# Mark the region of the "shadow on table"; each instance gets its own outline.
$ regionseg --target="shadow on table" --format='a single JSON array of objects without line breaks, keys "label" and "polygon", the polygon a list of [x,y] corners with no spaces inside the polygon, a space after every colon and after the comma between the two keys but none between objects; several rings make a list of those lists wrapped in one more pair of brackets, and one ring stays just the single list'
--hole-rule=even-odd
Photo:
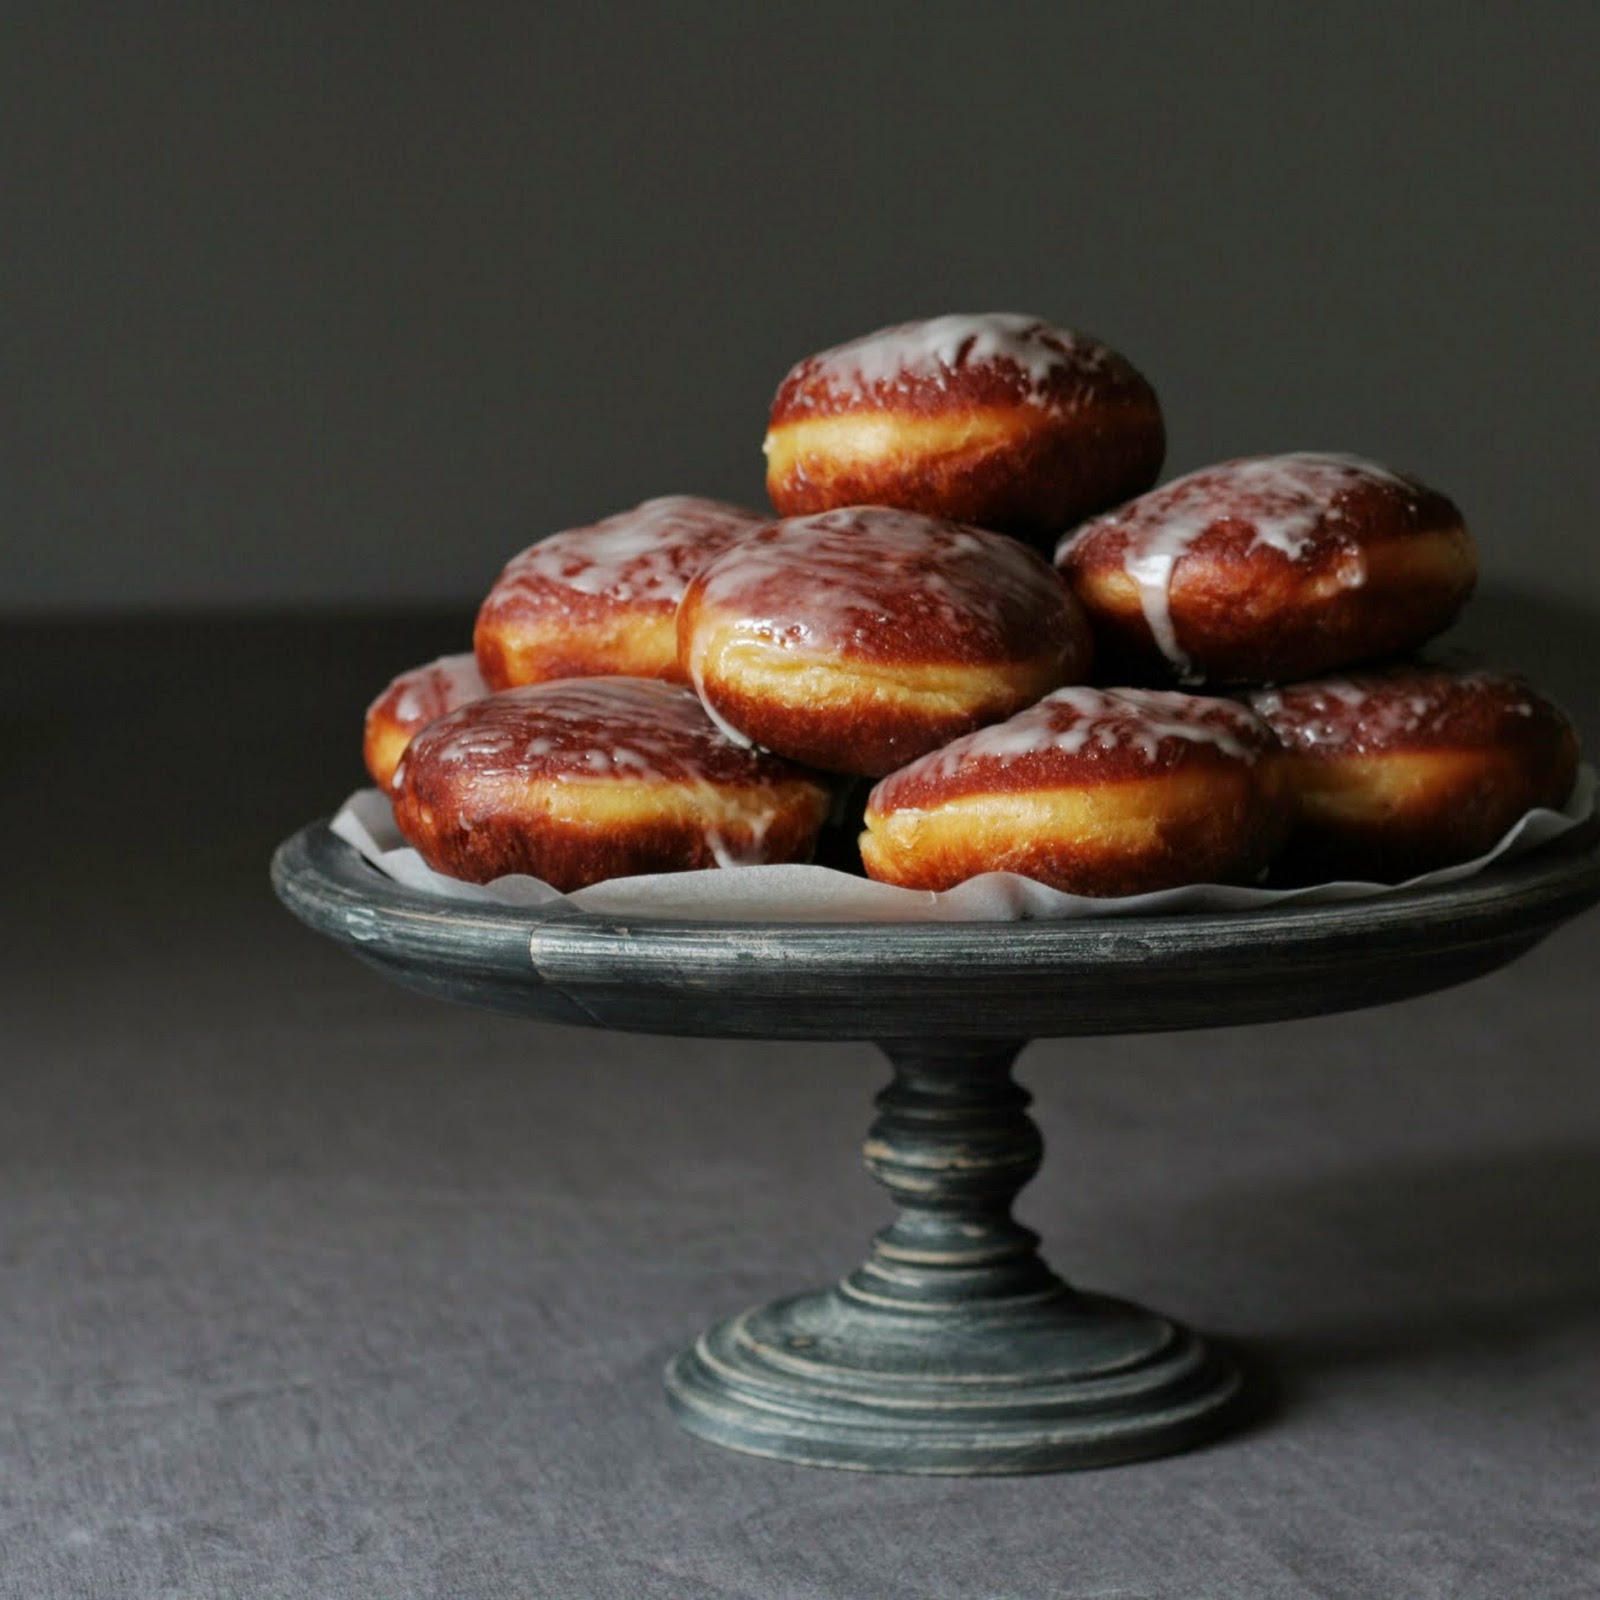
[{"label": "shadow on table", "polygon": [[1266,1262],[1256,1282],[1278,1309],[1260,1338],[1242,1340],[1242,1354],[1264,1382],[1274,1406],[1292,1405],[1300,1386],[1322,1373],[1345,1368],[1405,1368],[1514,1349],[1600,1317],[1600,1147],[1544,1147],[1489,1153],[1426,1165],[1384,1168],[1221,1197],[1198,1205],[1188,1216],[1210,1243],[1226,1238],[1233,1254]]}]

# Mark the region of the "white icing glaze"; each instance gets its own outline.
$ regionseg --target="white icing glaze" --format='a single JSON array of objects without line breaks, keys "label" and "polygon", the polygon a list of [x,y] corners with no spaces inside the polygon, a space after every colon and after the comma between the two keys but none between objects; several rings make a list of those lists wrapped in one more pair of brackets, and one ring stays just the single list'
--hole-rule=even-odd
[{"label": "white icing glaze", "polygon": [[393,681],[380,701],[398,689],[398,693],[389,711],[396,721],[407,726],[420,726],[490,692],[479,671],[474,654],[466,653],[446,656],[402,674]]},{"label": "white icing glaze", "polygon": [[1475,693],[1492,694],[1506,714],[1527,718],[1537,714],[1531,691],[1517,678],[1488,670],[1454,671],[1404,668],[1393,671],[1324,678],[1296,685],[1253,692],[1244,698],[1292,748],[1310,751],[1379,749],[1392,744],[1405,744],[1427,733],[1453,707],[1463,707]]},{"label": "white icing glaze", "polygon": [[559,767],[547,774],[552,781],[617,773],[644,780],[673,781],[691,774],[696,759],[722,743],[700,706],[684,688],[657,680],[614,677],[564,680],[499,693],[475,715],[434,723],[415,747],[432,761],[452,765],[469,764],[500,774],[514,774],[554,759]]},{"label": "white icing glaze", "polygon": [[[892,806],[892,788],[900,779],[946,781],[977,760],[1008,763],[1049,751],[1072,757],[1091,750],[1130,750],[1153,762],[1166,741],[1212,746],[1234,759],[1252,765],[1272,743],[1269,732],[1250,710],[1232,702],[1167,691],[1130,688],[1110,689],[1068,685],[1006,721],[968,734],[893,774],[879,788]],[[871,805],[879,804],[876,790]]]},{"label": "white icing glaze", "polygon": [[[902,511],[874,507],[840,509],[783,522],[721,554],[699,576],[698,595],[703,612],[716,612],[719,629],[731,624],[739,635],[781,650],[821,651],[878,635],[891,638],[916,626],[981,640],[1005,660],[1016,647],[1009,635],[1019,614],[1052,621],[1067,603],[1052,574],[1025,547],[1004,537]],[[692,682],[705,699],[705,664],[713,627],[704,624],[695,630],[686,664]],[[915,588],[909,602],[903,589],[908,580]]]},{"label": "white icing glaze", "polygon": [[[1225,521],[1249,525],[1253,544],[1276,550],[1291,561],[1298,560],[1320,533],[1338,530],[1337,496],[1357,483],[1378,482],[1415,493],[1418,485],[1382,466],[1354,455],[1301,452],[1282,455],[1248,458],[1202,469],[1165,485],[1067,535],[1057,550],[1058,565],[1070,549],[1109,528],[1127,529],[1123,568],[1138,586],[1142,609],[1156,644],[1184,681],[1197,681],[1193,665],[1177,638],[1170,610],[1171,581],[1178,562],[1213,526]],[[1358,542],[1346,535],[1338,575],[1343,587],[1358,588],[1366,581],[1365,563]]]},{"label": "white icing glaze", "polygon": [[652,499],[591,526],[558,533],[536,543],[512,559],[494,588],[501,599],[526,586],[554,585],[586,595],[603,596],[621,603],[648,602],[670,607],[678,603],[689,580],[708,559],[769,518],[745,508],[693,496],[677,495]]},{"label": "white icing glaze", "polygon": [[[1325,679],[1316,686],[1316,693],[1326,698],[1324,709],[1331,711],[1336,706],[1352,707],[1359,706],[1368,693],[1347,679]],[[1246,696],[1246,702],[1260,715],[1269,718],[1282,712],[1285,702],[1285,691],[1281,688],[1269,688]]]},{"label": "white icing glaze", "polygon": [[[794,373],[804,370],[806,384],[817,384],[839,400],[857,399],[873,388],[905,379],[940,379],[959,369],[1002,360],[1018,368],[1030,393],[1038,396],[1052,378],[1064,372],[1081,373],[1107,368],[1113,358],[1107,348],[1089,337],[1055,327],[1035,317],[1009,312],[971,315],[952,315],[886,328],[815,355],[795,368]],[[802,409],[814,402],[802,391],[793,402]]]}]

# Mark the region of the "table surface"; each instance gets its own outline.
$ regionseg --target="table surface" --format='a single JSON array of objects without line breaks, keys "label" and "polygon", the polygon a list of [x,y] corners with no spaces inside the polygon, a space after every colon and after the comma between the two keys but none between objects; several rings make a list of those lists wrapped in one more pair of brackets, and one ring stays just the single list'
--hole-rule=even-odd
[{"label": "table surface", "polygon": [[1599,915],[1570,926],[1516,966],[1467,988],[1371,1012],[1245,1029],[1035,1044],[1021,1062],[1051,1154],[1020,1208],[1069,1277],[1167,1310],[1243,1352],[1273,1400],[1251,1429],[1191,1455],[1095,1474],[1012,1480],[872,1478],[794,1468],[716,1451],[677,1431],[660,1402],[660,1367],[712,1317],[851,1266],[888,1212],[856,1154],[883,1063],[867,1046],[668,1040],[557,1028],[453,1008],[397,990],[291,920],[271,898],[264,871],[273,843],[357,784],[356,735],[364,702],[396,668],[459,645],[467,619],[365,617],[11,625],[0,658],[0,809],[13,850],[4,881],[0,1155],[0,1597],[579,1597],[942,1600],[946,1597],[1590,1597],[1600,1590],[1600,1224]]}]

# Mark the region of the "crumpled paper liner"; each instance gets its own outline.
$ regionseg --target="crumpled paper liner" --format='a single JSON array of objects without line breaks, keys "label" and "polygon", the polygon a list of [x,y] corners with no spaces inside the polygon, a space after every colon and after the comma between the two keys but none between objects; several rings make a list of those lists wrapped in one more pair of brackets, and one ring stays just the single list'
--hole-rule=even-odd
[{"label": "crumpled paper liner", "polygon": [[541,880],[525,875],[505,876],[480,887],[432,871],[398,834],[388,798],[374,788],[352,793],[331,824],[333,831],[394,882],[452,900],[555,909],[564,906],[608,916],[647,916],[741,922],[988,922],[1070,919],[1245,909],[1280,904],[1318,904],[1365,898],[1459,881],[1495,862],[1529,852],[1588,820],[1595,810],[1596,774],[1585,765],[1563,809],[1534,809],[1521,818],[1491,850],[1473,860],[1426,873],[1398,885],[1345,881],[1282,889],[1205,884],[1112,899],[1072,895],[1012,873],[986,873],[945,892],[906,890],[815,865],[774,865],[617,878],[565,895]]}]

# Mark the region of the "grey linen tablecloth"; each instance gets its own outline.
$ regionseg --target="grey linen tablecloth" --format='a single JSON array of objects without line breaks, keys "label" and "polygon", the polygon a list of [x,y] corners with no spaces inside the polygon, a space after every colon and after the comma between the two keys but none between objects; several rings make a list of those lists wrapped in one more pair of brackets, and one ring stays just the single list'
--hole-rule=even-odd
[{"label": "grey linen tablecloth", "polygon": [[264,882],[271,844],[350,788],[360,707],[392,670],[458,643],[460,620],[14,627],[5,664],[3,1051],[0,1133],[0,1597],[101,1597],[636,1597],[640,1600],[1259,1597],[1591,1597],[1600,1593],[1600,918],[1574,925],[1505,974],[1398,1008],[1254,1030],[1033,1046],[1021,1062],[1051,1154],[1021,1209],[1069,1277],[1167,1309],[1246,1354],[1272,1404],[1253,1427],[1195,1454],[1105,1472],[1007,1481],[880,1478],[794,1468],[721,1452],[678,1432],[660,1401],[662,1363],[716,1314],[839,1273],[887,1214],[856,1153],[883,1065],[865,1045],[755,1047],[562,1031],[435,1005],[392,988],[281,912]]}]

